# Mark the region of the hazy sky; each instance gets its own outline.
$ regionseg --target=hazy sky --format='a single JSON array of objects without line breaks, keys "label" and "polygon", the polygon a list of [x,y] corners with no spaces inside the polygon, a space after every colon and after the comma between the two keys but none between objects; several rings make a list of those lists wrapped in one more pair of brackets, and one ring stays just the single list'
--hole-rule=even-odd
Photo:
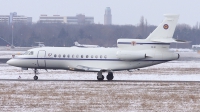
[{"label": "hazy sky", "polygon": [[93,16],[95,23],[99,23],[104,24],[104,15],[106,7],[110,7],[112,12],[112,18],[113,24],[118,24],[122,25],[127,24],[131,24],[135,25],[138,24],[141,17],[142,16],[147,19],[149,24],[157,25],[161,22],[163,18],[163,14],[167,13],[180,14],[179,23],[184,23],[188,24],[192,26],[196,24],[199,20],[200,23],[200,0],[0,0],[0,15],[7,15],[11,12],[16,12],[20,15],[24,15],[26,16],[33,17],[33,21],[36,22],[41,14],[53,15],[70,16],[74,16],[77,14],[84,14],[87,16]]}]

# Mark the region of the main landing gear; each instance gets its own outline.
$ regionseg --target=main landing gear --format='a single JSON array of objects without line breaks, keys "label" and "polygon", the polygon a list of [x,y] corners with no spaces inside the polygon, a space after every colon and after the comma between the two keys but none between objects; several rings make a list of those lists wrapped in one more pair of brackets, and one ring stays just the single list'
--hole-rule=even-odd
[{"label": "main landing gear", "polygon": [[[99,81],[103,81],[104,80],[104,76],[102,75],[102,71],[99,71],[97,74],[97,80]],[[108,72],[108,73],[107,77],[106,77],[108,81],[114,80],[113,79],[114,77],[112,72]]]},{"label": "main landing gear", "polygon": [[34,74],[36,75],[32,78],[35,80],[38,80],[38,75],[37,77],[38,71],[37,69],[34,69]]},{"label": "main landing gear", "polygon": [[112,72],[108,72],[107,79],[109,81],[111,81],[114,77]]}]

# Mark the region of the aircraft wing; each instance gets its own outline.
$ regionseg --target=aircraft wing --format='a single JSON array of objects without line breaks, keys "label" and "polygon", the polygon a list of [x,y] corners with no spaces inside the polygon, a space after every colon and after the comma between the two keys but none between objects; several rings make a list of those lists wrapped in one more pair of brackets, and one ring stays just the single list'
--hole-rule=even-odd
[{"label": "aircraft wing", "polygon": [[101,71],[110,71],[110,69],[108,69],[96,68],[90,67],[79,65],[74,69],[77,69],[87,71],[98,71],[96,72]]}]

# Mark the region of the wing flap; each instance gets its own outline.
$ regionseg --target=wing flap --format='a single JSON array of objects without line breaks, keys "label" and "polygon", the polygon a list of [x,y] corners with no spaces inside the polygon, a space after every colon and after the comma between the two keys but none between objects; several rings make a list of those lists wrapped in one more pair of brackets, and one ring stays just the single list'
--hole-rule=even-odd
[{"label": "wing flap", "polygon": [[90,67],[79,65],[74,69],[77,69],[87,71],[98,71],[96,72],[101,71],[105,69],[97,68]]}]

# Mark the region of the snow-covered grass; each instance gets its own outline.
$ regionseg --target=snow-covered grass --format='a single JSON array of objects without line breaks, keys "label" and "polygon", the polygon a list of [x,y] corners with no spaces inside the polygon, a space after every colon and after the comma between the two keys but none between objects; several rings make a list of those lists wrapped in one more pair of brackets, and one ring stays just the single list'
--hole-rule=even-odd
[{"label": "snow-covered grass", "polygon": [[200,105],[200,96],[199,91],[200,83],[196,82],[177,82],[179,83],[171,82],[98,82],[78,81],[44,82],[39,81],[23,82],[18,81],[14,82],[9,82],[4,81],[0,83],[0,105],[1,111],[16,111],[21,112],[34,111],[46,111],[50,112],[59,111],[66,111],[77,112],[81,111],[98,112],[105,112],[109,111],[116,112],[150,111],[168,111],[166,112],[173,111],[199,111]]}]

